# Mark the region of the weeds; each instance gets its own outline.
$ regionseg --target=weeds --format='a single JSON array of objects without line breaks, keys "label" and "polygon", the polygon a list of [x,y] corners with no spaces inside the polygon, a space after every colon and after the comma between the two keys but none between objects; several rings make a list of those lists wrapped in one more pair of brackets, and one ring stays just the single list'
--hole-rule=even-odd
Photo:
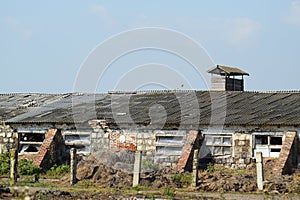
[{"label": "weeds", "polygon": [[191,174],[185,173],[177,173],[179,174],[174,174],[173,177],[173,182],[178,184],[189,185],[192,183],[192,178]]},{"label": "weeds", "polygon": [[52,167],[47,171],[45,176],[49,178],[60,178],[64,176],[66,174],[70,172],[70,166],[66,164],[62,165],[59,166],[55,165]]},{"label": "weeds", "polygon": [[83,180],[79,182],[75,185],[78,187],[84,188],[95,187],[95,183],[91,180]]},{"label": "weeds", "polygon": [[166,187],[168,188],[164,188],[164,193],[162,193],[166,196],[173,198],[175,195],[175,189],[174,188]]},{"label": "weeds", "polygon": [[143,166],[145,170],[150,171],[157,171],[159,169],[159,165],[156,163],[155,163],[149,159],[144,159],[142,162],[142,166]]},{"label": "weeds", "polygon": [[215,172],[214,164],[210,162],[210,164],[209,162],[207,166],[207,170],[210,174],[211,173]]}]

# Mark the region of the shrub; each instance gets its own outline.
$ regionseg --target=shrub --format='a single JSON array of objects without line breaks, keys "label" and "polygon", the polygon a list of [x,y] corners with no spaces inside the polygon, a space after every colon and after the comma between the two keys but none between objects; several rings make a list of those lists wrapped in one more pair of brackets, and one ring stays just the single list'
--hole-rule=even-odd
[{"label": "shrub", "polygon": [[142,165],[146,171],[157,171],[159,169],[159,165],[156,163],[155,163],[149,159],[146,159],[142,160]]},{"label": "shrub", "polygon": [[9,152],[6,152],[0,155],[0,175],[4,175],[9,173],[10,169],[10,156]]},{"label": "shrub", "polygon": [[32,164],[32,161],[31,161],[24,159],[20,159],[18,165],[18,173],[21,175],[39,175],[41,173],[41,169],[39,167]]}]

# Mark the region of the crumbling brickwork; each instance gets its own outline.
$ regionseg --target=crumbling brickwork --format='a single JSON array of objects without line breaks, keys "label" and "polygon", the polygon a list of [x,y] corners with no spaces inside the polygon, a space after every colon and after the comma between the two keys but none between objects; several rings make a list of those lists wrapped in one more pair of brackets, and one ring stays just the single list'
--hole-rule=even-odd
[{"label": "crumbling brickwork", "polygon": [[110,133],[110,147],[112,148],[116,148],[130,150],[136,151],[137,150],[136,137],[137,134],[135,133],[131,133],[119,131],[115,131]]},{"label": "crumbling brickwork", "polygon": [[273,172],[275,175],[288,174],[292,173],[297,164],[297,159],[296,136],[296,132],[287,132],[285,136],[285,139],[280,152],[279,158],[277,159],[275,164],[273,168]]},{"label": "crumbling brickwork", "polygon": [[17,137],[18,137],[17,133],[14,133],[10,126],[6,125],[3,125],[0,121],[0,154],[1,154],[8,151],[9,149],[14,148],[17,146]]},{"label": "crumbling brickwork", "polygon": [[251,134],[241,133],[236,133],[234,136],[234,145],[233,149],[234,153],[234,157],[235,163],[233,163],[233,167],[241,168],[245,168],[247,164],[249,164],[251,161],[252,153],[252,149],[251,142],[252,136]]},{"label": "crumbling brickwork", "polygon": [[110,133],[111,131],[105,121],[106,120],[93,120],[89,121],[89,125],[90,125],[93,131],[91,134],[91,151],[93,152],[97,151],[101,149],[109,149],[110,143]]},{"label": "crumbling brickwork", "polygon": [[145,133],[138,133],[137,136],[137,150],[140,151],[146,152],[147,155],[153,155],[155,152],[155,134],[147,132],[143,132]]},{"label": "crumbling brickwork", "polygon": [[65,151],[63,139],[60,130],[54,129],[50,129],[46,134],[45,139],[39,151],[35,157],[33,164],[39,166],[44,169],[48,169],[52,167],[55,164],[61,164],[63,161],[63,159]]},{"label": "crumbling brickwork", "polygon": [[182,170],[191,171],[192,169],[192,162],[194,153],[194,149],[197,148],[199,149],[200,147],[198,133],[199,135],[198,131],[189,131],[183,147],[182,152],[179,159],[177,164],[175,168],[177,170]]}]

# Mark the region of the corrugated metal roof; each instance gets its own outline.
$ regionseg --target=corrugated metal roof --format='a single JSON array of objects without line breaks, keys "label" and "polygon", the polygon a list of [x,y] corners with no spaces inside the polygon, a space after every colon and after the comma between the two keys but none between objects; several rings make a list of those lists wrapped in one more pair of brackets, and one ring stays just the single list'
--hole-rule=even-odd
[{"label": "corrugated metal roof", "polygon": [[[64,95],[58,96],[51,101],[10,119],[6,120],[7,124],[14,123],[83,123],[93,119],[105,119],[109,123],[111,127],[120,128],[146,127],[155,129],[188,127],[195,128],[201,125],[223,124],[230,125],[300,125],[300,92],[253,92],[231,91],[158,91],[154,92],[119,93],[99,94],[82,94]],[[5,104],[8,98],[1,99],[1,105]],[[0,107],[0,111],[5,114],[2,107]],[[50,98],[48,95],[40,98]],[[23,98],[22,94],[19,98]]]},{"label": "corrugated metal roof", "polygon": [[208,73],[223,75],[245,75],[249,76],[249,74],[238,68],[225,66],[219,65],[217,65],[217,66],[209,70],[208,69]]},{"label": "corrugated metal roof", "polygon": [[0,94],[0,121],[3,121],[14,117],[30,111],[36,108],[45,106],[46,105],[52,102],[57,101],[69,95],[67,94],[41,94],[27,93],[25,94],[17,93],[15,94]]}]

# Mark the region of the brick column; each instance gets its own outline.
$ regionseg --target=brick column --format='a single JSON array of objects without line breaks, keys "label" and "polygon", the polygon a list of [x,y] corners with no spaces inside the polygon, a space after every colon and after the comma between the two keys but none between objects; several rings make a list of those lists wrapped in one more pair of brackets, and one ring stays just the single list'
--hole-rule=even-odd
[{"label": "brick column", "polygon": [[[51,129],[46,133],[45,138],[42,145],[41,145],[40,149],[37,154],[33,162],[34,165],[41,167],[43,167],[42,164],[43,166],[43,162],[46,158],[46,156],[53,142],[55,135],[57,131],[57,129]],[[46,164],[44,164],[44,165],[48,165]]]},{"label": "brick column", "polygon": [[182,149],[182,153],[181,154],[178,162],[175,168],[175,170],[184,170],[188,168],[189,168],[189,172],[191,169],[191,163],[189,163],[189,159],[192,163],[193,157],[192,159],[193,153],[193,151],[195,147],[195,145],[197,146],[199,145],[195,143],[199,142],[197,141],[198,135],[198,131],[189,131],[189,132],[184,145]]},{"label": "brick column", "polygon": [[297,159],[297,150],[292,147],[295,145],[296,136],[296,132],[287,132],[285,135],[285,139],[282,146],[279,156],[274,165],[273,169],[274,175],[279,176],[283,174],[287,174],[292,172],[293,165],[294,165],[298,164],[294,161],[292,160]]}]

